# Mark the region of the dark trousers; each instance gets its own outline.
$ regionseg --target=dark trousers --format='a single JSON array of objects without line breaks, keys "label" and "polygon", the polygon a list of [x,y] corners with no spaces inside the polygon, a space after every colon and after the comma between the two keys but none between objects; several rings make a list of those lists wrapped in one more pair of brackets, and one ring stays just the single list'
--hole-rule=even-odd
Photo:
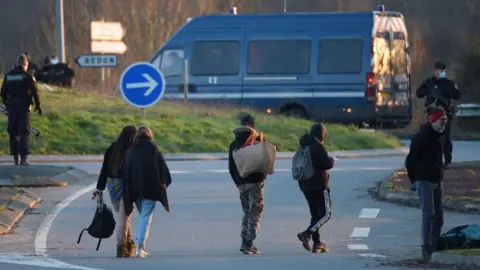
[{"label": "dark trousers", "polygon": [[453,146],[451,138],[451,121],[454,120],[449,117],[449,119],[445,128],[443,137],[444,143],[444,157],[445,163],[450,164],[452,161],[452,156]]},{"label": "dark trousers", "polygon": [[26,159],[28,154],[28,144],[30,128],[30,113],[23,109],[12,108],[8,108],[8,128],[11,156],[12,154],[16,160],[20,154],[21,159]]},{"label": "dark trousers", "polygon": [[416,184],[419,196],[422,213],[422,237],[423,247],[427,252],[432,252],[436,250],[444,221],[443,202],[443,183],[438,184],[425,181],[418,181]]},{"label": "dark trousers", "polygon": [[331,216],[331,206],[330,191],[328,188],[327,190],[305,191],[304,194],[308,204],[311,216],[310,224],[306,231],[312,234],[312,240],[316,243],[320,243],[320,237],[319,228],[325,224],[329,220]]}]

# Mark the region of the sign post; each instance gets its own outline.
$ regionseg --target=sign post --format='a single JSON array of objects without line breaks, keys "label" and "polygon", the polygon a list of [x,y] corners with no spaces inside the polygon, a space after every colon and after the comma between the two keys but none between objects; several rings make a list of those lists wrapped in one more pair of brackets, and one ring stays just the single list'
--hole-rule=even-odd
[{"label": "sign post", "polygon": [[162,98],[165,91],[165,80],[162,72],[149,62],[137,62],[126,68],[122,74],[120,80],[120,90],[123,97],[129,104],[142,110],[143,117],[145,117],[144,109],[157,103]]},{"label": "sign post", "polygon": [[[105,79],[105,67],[116,67],[118,64],[118,55],[124,54],[128,48],[122,40],[125,36],[126,32],[120,22],[109,22],[101,20],[103,21],[91,21],[91,51],[93,54],[79,56],[76,60],[77,64],[83,67],[101,67],[101,76],[102,86],[104,85]],[[95,64],[90,60],[94,58]]]}]

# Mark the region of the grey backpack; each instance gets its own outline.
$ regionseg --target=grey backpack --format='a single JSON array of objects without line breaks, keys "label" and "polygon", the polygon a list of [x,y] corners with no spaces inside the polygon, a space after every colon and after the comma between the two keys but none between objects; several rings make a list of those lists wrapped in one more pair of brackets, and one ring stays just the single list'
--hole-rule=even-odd
[{"label": "grey backpack", "polygon": [[315,171],[313,167],[310,152],[310,146],[305,146],[307,147],[302,147],[298,149],[294,156],[292,160],[292,176],[294,180],[300,181],[304,181],[310,179],[314,175]]}]

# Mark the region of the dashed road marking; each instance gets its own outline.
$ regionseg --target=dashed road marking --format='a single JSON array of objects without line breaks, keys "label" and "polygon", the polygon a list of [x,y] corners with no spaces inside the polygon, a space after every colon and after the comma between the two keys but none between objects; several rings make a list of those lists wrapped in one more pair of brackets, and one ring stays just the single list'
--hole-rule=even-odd
[{"label": "dashed road marking", "polygon": [[360,213],[359,216],[359,218],[372,219],[376,218],[380,211],[380,209],[376,208],[363,208]]},{"label": "dashed road marking", "polygon": [[357,238],[362,238],[367,237],[369,236],[370,228],[368,227],[355,227],[350,235],[350,237]]},{"label": "dashed road marking", "polygon": [[362,253],[364,254],[359,254],[357,255],[361,257],[374,258],[387,258],[387,256],[385,255],[380,254],[368,253]]},{"label": "dashed road marking", "polygon": [[347,245],[348,249],[353,250],[367,250],[369,249],[367,245],[363,244],[351,244]]}]

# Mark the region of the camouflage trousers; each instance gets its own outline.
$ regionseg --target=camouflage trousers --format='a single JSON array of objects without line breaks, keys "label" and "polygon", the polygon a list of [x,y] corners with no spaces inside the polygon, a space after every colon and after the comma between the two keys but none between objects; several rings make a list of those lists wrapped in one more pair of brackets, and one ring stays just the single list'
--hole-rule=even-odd
[{"label": "camouflage trousers", "polygon": [[238,187],[240,194],[240,199],[242,208],[244,213],[242,223],[241,237],[246,240],[255,240],[260,227],[263,209],[264,209],[264,182],[260,183],[249,183],[241,185]]}]

